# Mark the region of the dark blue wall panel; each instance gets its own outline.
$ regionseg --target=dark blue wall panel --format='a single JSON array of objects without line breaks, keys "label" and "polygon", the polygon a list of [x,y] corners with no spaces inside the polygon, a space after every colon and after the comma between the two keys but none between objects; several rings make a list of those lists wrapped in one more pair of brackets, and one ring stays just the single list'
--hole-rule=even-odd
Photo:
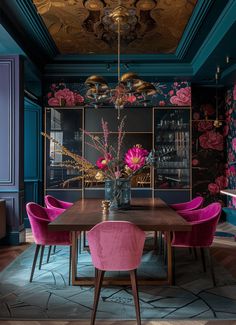
[{"label": "dark blue wall panel", "polygon": [[[42,129],[42,108],[38,105],[27,98],[25,98],[24,103],[24,164],[24,175],[25,197],[25,203],[32,202],[36,202],[42,205],[42,139],[41,133]],[[23,212],[25,216],[24,221],[25,226],[28,227],[29,223],[26,211]]]},{"label": "dark blue wall panel", "polygon": [[0,57],[0,146],[1,150],[0,159],[0,198],[5,199],[7,208],[7,237],[5,238],[5,242],[11,242],[15,244],[24,239],[23,211],[24,201],[23,165],[23,154],[24,150],[23,143],[23,65],[20,56],[8,56],[6,57]]}]

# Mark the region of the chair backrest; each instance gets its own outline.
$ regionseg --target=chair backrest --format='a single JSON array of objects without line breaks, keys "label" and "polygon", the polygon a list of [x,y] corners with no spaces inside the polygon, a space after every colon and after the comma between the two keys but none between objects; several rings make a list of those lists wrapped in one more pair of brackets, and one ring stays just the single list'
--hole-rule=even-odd
[{"label": "chair backrest", "polygon": [[181,211],[187,210],[189,211],[197,209],[202,207],[204,200],[204,198],[200,196],[198,196],[190,201],[181,203],[174,204],[170,205],[174,210],[178,211],[182,210]]},{"label": "chair backrest", "polygon": [[50,195],[46,195],[45,198],[44,197],[46,207],[51,208],[55,208],[66,209],[73,205],[73,203],[60,200]]},{"label": "chair backrest", "polygon": [[207,247],[211,245],[214,237],[215,232],[221,213],[222,208],[220,203],[213,203],[202,209],[186,212],[185,214],[189,213],[189,218],[186,219],[191,223],[192,227],[192,231],[188,232],[174,232],[172,244],[174,246],[192,246]]},{"label": "chair backrest", "polygon": [[59,231],[50,231],[47,225],[65,210],[59,209],[55,209],[45,208],[33,202],[31,202],[26,205],[26,209],[27,213],[30,223],[35,243],[41,245],[47,245],[54,244],[58,243],[67,245],[70,241],[69,232]]},{"label": "chair backrest", "polygon": [[108,271],[125,271],[136,269],[140,263],[142,255],[145,239],[145,232],[132,223],[125,221],[104,221],[93,227],[87,234],[88,241],[92,258],[93,265],[98,269]]},{"label": "chair backrest", "polygon": [[30,223],[32,231],[33,236],[36,243],[37,244],[44,244],[45,242],[44,240],[45,234],[48,230],[47,227],[50,222],[50,218],[49,217],[46,209],[35,203],[31,202],[26,205],[26,209],[27,213]]}]

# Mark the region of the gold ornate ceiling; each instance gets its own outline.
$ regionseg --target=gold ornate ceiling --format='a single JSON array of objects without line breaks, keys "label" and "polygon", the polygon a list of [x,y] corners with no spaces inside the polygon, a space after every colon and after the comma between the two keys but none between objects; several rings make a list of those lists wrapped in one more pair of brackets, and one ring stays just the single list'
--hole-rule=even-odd
[{"label": "gold ornate ceiling", "polygon": [[[86,54],[90,53],[101,54],[106,54],[117,53],[117,27],[108,15],[118,4],[118,0],[33,0],[38,12],[42,17],[59,50],[63,54]],[[173,53],[178,45],[185,27],[189,19],[196,4],[197,0],[122,0],[122,5],[126,7],[129,13],[129,17],[126,23],[122,25],[121,34],[121,53],[132,54],[142,54]]]}]

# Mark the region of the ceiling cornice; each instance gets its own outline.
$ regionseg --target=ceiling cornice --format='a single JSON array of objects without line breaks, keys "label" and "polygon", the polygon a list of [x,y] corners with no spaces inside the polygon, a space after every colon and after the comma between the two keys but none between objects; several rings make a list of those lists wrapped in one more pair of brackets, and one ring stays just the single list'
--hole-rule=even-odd
[{"label": "ceiling cornice", "polygon": [[[103,63],[94,64],[88,63],[71,63],[49,64],[45,67],[44,76],[47,77],[71,77],[82,76],[86,77],[92,74],[100,74],[109,77],[113,77],[117,75],[117,64],[111,64],[108,70],[107,63]],[[187,77],[193,77],[191,64],[185,63],[168,63],[164,64],[160,63],[148,63],[147,61],[144,63],[129,63],[129,71],[133,71],[141,76],[164,77],[176,78]],[[127,70],[121,66],[122,73],[127,72]]]},{"label": "ceiling cornice", "polygon": [[31,30],[31,34],[38,44],[44,48],[45,52],[47,52],[50,57],[54,57],[55,56],[59,53],[57,48],[41,17],[38,14],[34,5],[31,1],[25,0],[16,0],[16,2],[24,17],[27,21],[27,23]]},{"label": "ceiling cornice", "polygon": [[198,1],[191,16],[182,36],[177,48],[175,54],[178,59],[182,59],[184,57],[196,35],[206,16],[211,7],[214,2],[214,0],[198,0]]},{"label": "ceiling cornice", "polygon": [[228,32],[235,22],[236,20],[236,0],[230,0],[216,21],[213,27],[209,32],[201,46],[196,53],[191,63],[193,68],[194,75],[196,74],[222,40],[227,32]]}]

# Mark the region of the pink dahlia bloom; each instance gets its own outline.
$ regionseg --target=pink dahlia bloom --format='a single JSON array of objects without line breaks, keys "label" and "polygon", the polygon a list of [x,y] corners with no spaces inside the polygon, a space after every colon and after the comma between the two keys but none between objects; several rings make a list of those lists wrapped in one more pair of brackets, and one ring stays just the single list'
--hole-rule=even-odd
[{"label": "pink dahlia bloom", "polygon": [[58,98],[53,97],[48,100],[48,104],[51,106],[60,106],[60,102]]},{"label": "pink dahlia bloom", "polygon": [[224,150],[223,149],[223,136],[217,132],[213,131],[207,131],[200,136],[199,139],[200,144],[202,148],[207,149],[212,149],[220,151]]},{"label": "pink dahlia bloom", "polygon": [[234,85],[233,94],[233,99],[236,100],[236,84]]},{"label": "pink dahlia bloom", "polygon": [[110,154],[107,154],[109,155],[105,158],[106,157],[101,157],[97,160],[96,164],[98,168],[102,170],[106,170],[107,169],[107,165],[111,160],[112,158]]},{"label": "pink dahlia bloom", "polygon": [[208,189],[211,195],[215,195],[220,192],[220,189],[218,185],[214,183],[210,183],[209,185],[208,183]]},{"label": "pink dahlia bloom", "polygon": [[236,150],[236,138],[233,138],[232,141],[232,147],[235,152]]},{"label": "pink dahlia bloom", "polygon": [[186,87],[184,88],[180,88],[180,89],[176,91],[176,95],[171,97],[170,100],[171,103],[178,106],[187,106],[191,105],[191,89],[190,87]]},{"label": "pink dahlia bloom", "polygon": [[146,160],[147,154],[148,156],[148,151],[144,149],[137,146],[132,147],[134,148],[129,149],[125,155],[125,162],[129,168],[133,171],[135,171],[144,166]]}]

